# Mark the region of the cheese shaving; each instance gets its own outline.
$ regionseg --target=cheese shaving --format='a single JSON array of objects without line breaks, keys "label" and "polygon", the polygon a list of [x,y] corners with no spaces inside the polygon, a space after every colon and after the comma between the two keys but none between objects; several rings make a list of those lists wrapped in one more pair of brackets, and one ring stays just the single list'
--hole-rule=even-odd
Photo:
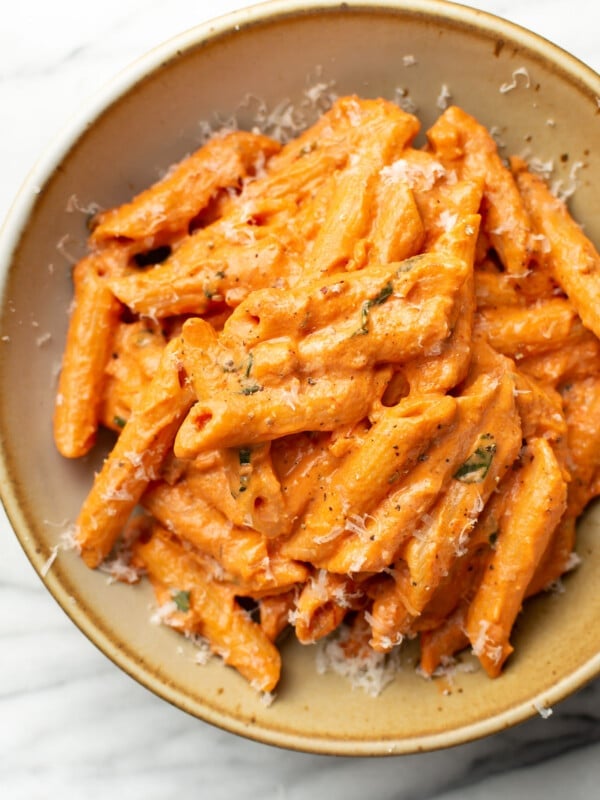
[{"label": "cheese shaving", "polygon": [[399,650],[394,650],[390,653],[379,653],[366,646],[360,649],[357,655],[349,657],[343,646],[349,636],[349,628],[343,626],[339,631],[321,640],[316,646],[316,669],[319,674],[333,672],[348,680],[353,690],[359,689],[376,698],[394,679],[400,667]]}]

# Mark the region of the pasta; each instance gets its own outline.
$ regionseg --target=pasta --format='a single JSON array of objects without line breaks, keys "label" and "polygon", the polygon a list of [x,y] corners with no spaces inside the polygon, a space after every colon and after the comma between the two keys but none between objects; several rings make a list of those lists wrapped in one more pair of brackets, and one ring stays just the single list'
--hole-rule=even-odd
[{"label": "pasta", "polygon": [[76,520],[76,541],[83,560],[93,569],[120,552],[152,583],[163,621],[191,637],[200,636],[260,691],[272,693],[282,672],[277,638],[289,626],[302,644],[315,643],[346,625],[343,652],[389,654],[406,638],[420,637],[422,673],[430,675],[467,647],[491,677],[498,677],[513,649],[512,628],[526,598],[552,584],[574,564],[576,519],[600,489],[600,352],[599,255],[565,208],[518,157],[504,164],[488,131],[464,110],[451,106],[433,123],[423,148],[414,147],[419,121],[389,101],[343,97],[310,128],[284,146],[260,134],[239,131],[215,136],[151,187],[121,206],[98,214],[89,240],[90,252],[75,268],[75,298],[56,402],[54,426],[57,449],[68,458],[80,457],[92,448],[99,425],[118,434]]}]

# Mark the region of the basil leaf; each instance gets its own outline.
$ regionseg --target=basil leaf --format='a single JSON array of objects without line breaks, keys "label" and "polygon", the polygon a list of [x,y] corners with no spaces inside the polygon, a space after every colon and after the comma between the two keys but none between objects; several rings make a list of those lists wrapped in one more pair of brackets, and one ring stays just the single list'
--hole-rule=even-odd
[{"label": "basil leaf", "polygon": [[173,600],[178,610],[185,613],[189,611],[190,607],[190,592],[185,590],[173,590],[172,593]]},{"label": "basil leaf", "polygon": [[[483,481],[487,475],[496,451],[496,443],[480,444],[475,450],[459,468],[454,474],[454,478],[465,483],[478,483]],[[485,441],[490,439],[489,435],[479,437]]]},{"label": "basil leaf", "polygon": [[262,391],[263,387],[257,384],[252,384],[241,389],[241,394],[246,395],[251,395],[260,391]]},{"label": "basil leaf", "polygon": [[393,293],[393,285],[391,281],[388,281],[375,297],[363,302],[361,309],[361,327],[356,331],[354,335],[364,335],[368,333],[368,323],[370,311],[372,307],[382,305]]}]

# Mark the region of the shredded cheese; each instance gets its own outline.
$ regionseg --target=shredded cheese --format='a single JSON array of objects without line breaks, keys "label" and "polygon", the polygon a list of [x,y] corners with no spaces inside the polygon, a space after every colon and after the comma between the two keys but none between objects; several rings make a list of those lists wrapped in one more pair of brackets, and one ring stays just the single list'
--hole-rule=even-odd
[{"label": "shredded cheese", "polygon": [[524,88],[529,88],[531,84],[530,77],[528,71],[525,67],[519,67],[512,72],[512,81],[503,83],[499,88],[499,92],[503,94],[507,93],[517,88],[519,84],[518,78],[524,78],[523,82]]},{"label": "shredded cheese", "polygon": [[319,674],[333,672],[348,680],[352,688],[364,691],[372,697],[376,697],[392,682],[400,667],[399,650],[394,650],[390,653],[381,654],[368,647],[361,648],[357,655],[349,656],[345,651],[343,646],[349,635],[349,629],[343,625],[339,631],[319,641],[316,652],[316,669]]}]

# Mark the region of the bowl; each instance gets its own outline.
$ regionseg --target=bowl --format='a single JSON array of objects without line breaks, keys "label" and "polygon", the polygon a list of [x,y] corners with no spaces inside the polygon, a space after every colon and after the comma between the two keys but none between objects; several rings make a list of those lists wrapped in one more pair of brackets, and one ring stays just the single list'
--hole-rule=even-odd
[{"label": "bowl", "polygon": [[284,670],[276,701],[267,707],[239,675],[216,660],[197,666],[192,645],[164,626],[149,625],[150,590],[147,585],[109,585],[105,574],[87,569],[73,552],[61,552],[52,560],[62,532],[75,518],[109,444],[102,440],[91,454],[76,462],[64,460],[55,450],[51,430],[54,396],[72,295],[69,267],[85,251],[85,210],[118,204],[156,179],[162,169],[196,147],[208,123],[213,128],[231,121],[248,128],[265,119],[265,110],[293,108],[298,122],[310,123],[328,93],[386,97],[414,104],[425,130],[440,113],[440,103],[449,97],[495,131],[506,153],[528,153],[555,166],[553,177],[567,186],[582,163],[570,208],[595,243],[600,245],[600,153],[589,146],[600,135],[599,76],[568,54],[534,34],[489,14],[437,0],[354,2],[276,0],[203,24],[162,45],[124,71],[78,115],[35,167],[14,203],[1,235],[2,291],[0,346],[0,474],[3,501],[18,540],[49,591],[78,627],[120,668],[161,697],[202,720],[262,742],[309,752],[348,755],[378,755],[415,752],[459,744],[504,729],[554,705],[600,672],[600,601],[594,582],[600,568],[600,508],[590,507],[579,523],[577,548],[583,562],[565,581],[563,593],[549,593],[529,601],[514,631],[515,653],[501,678],[492,681],[480,670],[427,681],[416,674],[410,647],[393,682],[376,698],[353,688],[343,677],[316,671],[314,648],[298,645],[291,637],[282,644]]}]

